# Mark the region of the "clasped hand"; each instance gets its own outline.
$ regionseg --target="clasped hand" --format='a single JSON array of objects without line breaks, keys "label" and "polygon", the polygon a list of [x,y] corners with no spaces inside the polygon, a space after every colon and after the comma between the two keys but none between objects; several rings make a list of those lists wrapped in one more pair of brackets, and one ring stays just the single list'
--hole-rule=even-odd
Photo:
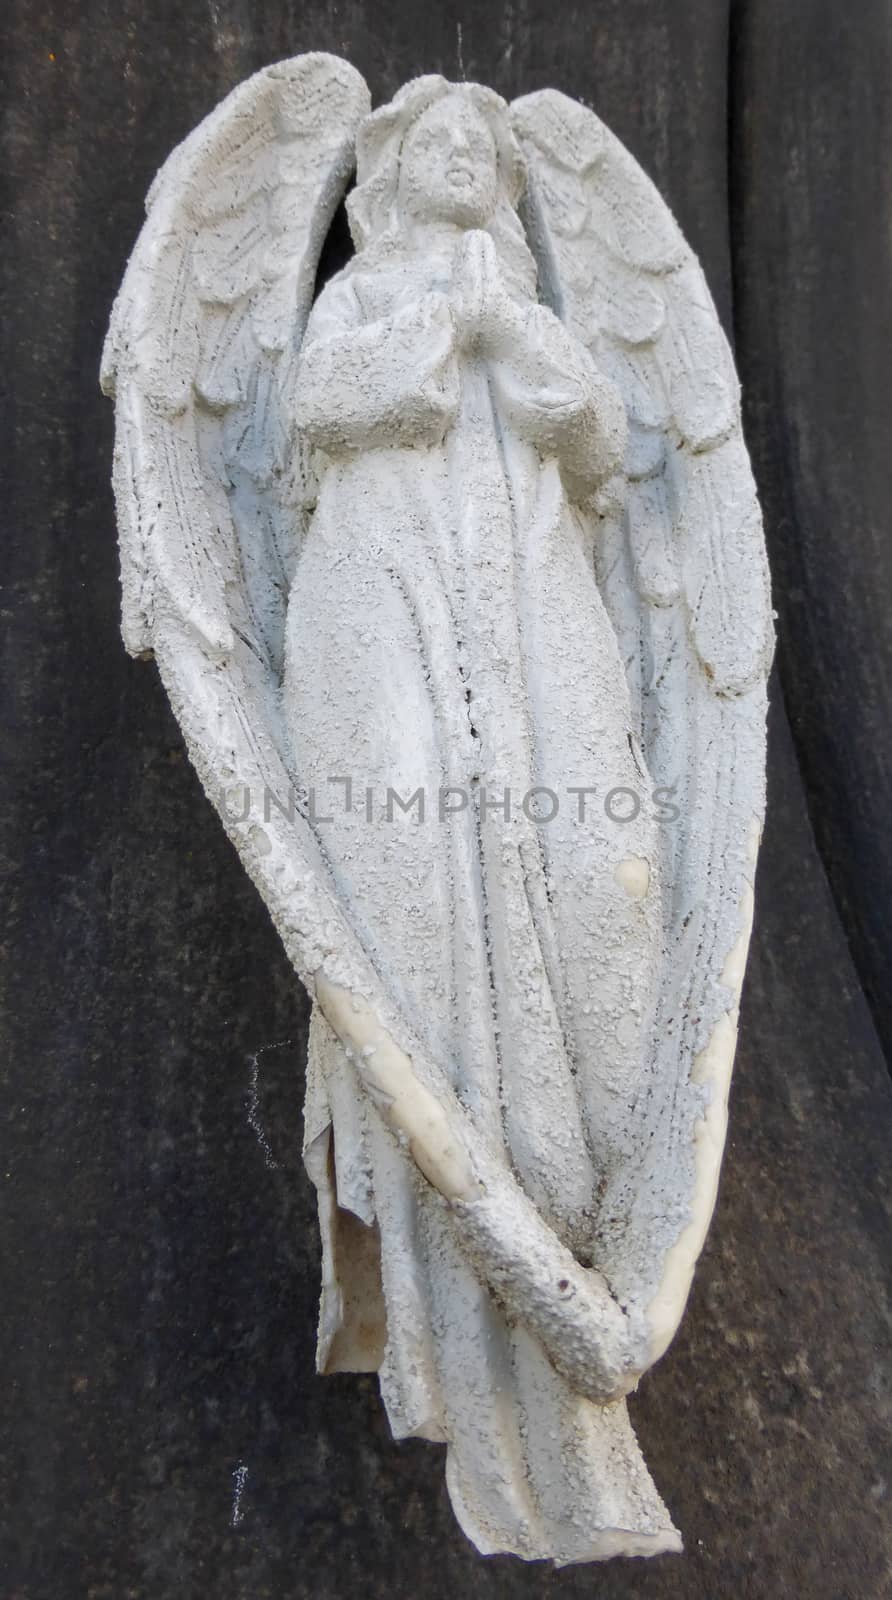
[{"label": "clasped hand", "polygon": [[475,229],[465,233],[458,244],[454,261],[450,305],[459,343],[463,348],[476,348],[495,356],[518,338],[523,315],[506,290],[500,270],[494,242],[486,231]]}]

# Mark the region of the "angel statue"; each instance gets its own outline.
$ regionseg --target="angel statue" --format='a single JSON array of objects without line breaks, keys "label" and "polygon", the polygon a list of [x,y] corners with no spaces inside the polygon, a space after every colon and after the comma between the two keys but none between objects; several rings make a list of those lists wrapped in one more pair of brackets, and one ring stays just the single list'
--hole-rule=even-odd
[{"label": "angel statue", "polygon": [[[715,1200],[763,807],[765,684],[773,643],[759,510],[741,430],[735,370],[700,268],[652,183],[593,112],[549,89],[507,104],[488,88],[425,75],[371,114],[366,84],[345,61],[314,53],[267,68],[239,87],[172,155],[149,191],[148,215],[111,318],[102,383],[117,399],[116,480],[127,648],[154,655],[192,757],[312,999],[305,1123],[305,1163],[317,1190],[322,1239],[319,1371],[377,1371],[393,1435],[445,1442],[448,1490],[459,1523],[480,1551],[575,1562],[682,1548],[629,1424],[625,1399],[677,1329]],[[355,169],[347,206],[356,255],[313,298],[322,244]]]}]

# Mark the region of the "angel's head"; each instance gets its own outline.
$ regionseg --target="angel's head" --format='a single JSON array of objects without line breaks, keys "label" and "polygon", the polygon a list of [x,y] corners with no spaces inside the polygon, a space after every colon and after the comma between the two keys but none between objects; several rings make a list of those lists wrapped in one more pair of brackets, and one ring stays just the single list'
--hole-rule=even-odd
[{"label": "angel's head", "polygon": [[488,120],[469,95],[457,92],[435,101],[412,123],[402,143],[399,166],[398,210],[420,221],[445,221],[466,228],[484,228],[492,219],[497,206],[500,174],[496,139]]},{"label": "angel's head", "polygon": [[535,270],[515,208],[523,188],[524,170],[520,149],[512,131],[506,104],[494,91],[478,84],[452,84],[440,76],[429,75],[404,86],[390,103],[372,113],[361,127],[357,141],[357,185],[347,202],[351,229],[358,251],[398,245],[413,223],[442,222],[461,228],[488,228],[502,257],[528,289],[535,284]]}]

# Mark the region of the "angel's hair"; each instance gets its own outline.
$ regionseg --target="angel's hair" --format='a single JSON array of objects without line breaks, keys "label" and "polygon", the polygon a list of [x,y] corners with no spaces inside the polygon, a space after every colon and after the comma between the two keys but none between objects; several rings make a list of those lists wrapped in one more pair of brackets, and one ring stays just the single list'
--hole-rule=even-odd
[{"label": "angel's hair", "polygon": [[496,209],[487,226],[509,280],[518,294],[536,296],[537,270],[515,207],[525,187],[525,168],[521,150],[511,128],[506,102],[490,88],[474,83],[455,84],[434,73],[419,78],[402,87],[392,101],[367,116],[357,135],[357,183],[346,203],[354,245],[368,263],[398,252],[402,242],[398,200],[400,165],[403,148],[410,129],[426,110],[445,98],[460,94],[468,98],[489,127],[495,143],[499,181]]}]

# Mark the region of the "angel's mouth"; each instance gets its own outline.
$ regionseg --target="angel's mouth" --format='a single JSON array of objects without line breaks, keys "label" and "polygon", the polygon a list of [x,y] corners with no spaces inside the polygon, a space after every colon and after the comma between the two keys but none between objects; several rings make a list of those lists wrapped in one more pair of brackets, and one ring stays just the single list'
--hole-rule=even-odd
[{"label": "angel's mouth", "polygon": [[461,165],[448,168],[447,177],[450,183],[463,187],[470,187],[473,181],[473,172],[471,168]]}]

